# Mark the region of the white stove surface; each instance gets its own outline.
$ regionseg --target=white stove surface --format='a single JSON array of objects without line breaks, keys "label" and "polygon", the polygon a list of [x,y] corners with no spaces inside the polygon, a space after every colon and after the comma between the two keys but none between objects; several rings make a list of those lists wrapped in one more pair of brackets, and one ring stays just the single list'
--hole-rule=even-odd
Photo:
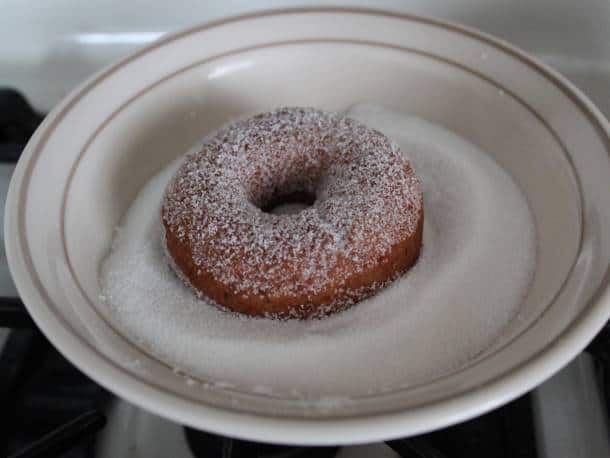
[{"label": "white stove surface", "polygon": [[0,86],[10,86],[23,91],[38,110],[48,111],[75,86],[100,68],[153,41],[166,33],[229,16],[276,8],[311,6],[344,6],[373,8],[438,17],[472,26],[505,39],[543,58],[560,69],[575,74],[603,98],[602,108],[610,108],[608,97],[602,94],[603,83],[609,79],[610,45],[610,2],[597,0],[541,0],[517,2],[509,0],[279,0],[236,0],[228,2],[202,2],[198,0],[182,0],[178,3],[146,0],[97,0],[93,2],[21,0],[3,0],[0,18]]},{"label": "white stove surface", "polygon": [[[9,296],[7,297],[17,296],[17,291],[11,278],[6,259],[3,231],[0,230],[1,245],[0,246],[0,296]],[[4,213],[5,197],[7,193],[11,175],[14,168],[14,164],[0,164],[0,228],[3,228],[4,218]],[[9,333],[8,329],[0,328],[0,348],[1,350]]]},{"label": "white stove surface", "polygon": [[[7,297],[18,296],[17,291],[9,272],[6,256],[3,231],[0,229],[0,296],[9,296]],[[3,228],[4,222],[4,215],[5,197],[8,191],[11,176],[15,166],[14,164],[4,164],[0,163],[0,228]]]}]

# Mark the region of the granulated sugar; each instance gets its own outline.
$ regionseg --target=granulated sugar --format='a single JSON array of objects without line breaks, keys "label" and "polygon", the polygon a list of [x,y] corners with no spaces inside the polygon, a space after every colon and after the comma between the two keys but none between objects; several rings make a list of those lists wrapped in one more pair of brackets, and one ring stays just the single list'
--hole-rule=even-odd
[{"label": "granulated sugar", "polygon": [[385,290],[344,312],[318,321],[280,321],[247,318],[221,311],[197,299],[172,272],[162,250],[159,211],[164,188],[179,164],[175,163],[152,179],[142,190],[121,222],[111,253],[103,264],[101,274],[102,293],[118,329],[140,346],[189,377],[253,392],[310,398],[355,396],[425,382],[459,368],[490,346],[517,312],[532,277],[535,263],[535,226],[525,198],[513,180],[489,156],[445,129],[377,107],[359,105],[348,114],[394,139],[408,156],[423,183],[425,224],[423,253],[415,267]]}]

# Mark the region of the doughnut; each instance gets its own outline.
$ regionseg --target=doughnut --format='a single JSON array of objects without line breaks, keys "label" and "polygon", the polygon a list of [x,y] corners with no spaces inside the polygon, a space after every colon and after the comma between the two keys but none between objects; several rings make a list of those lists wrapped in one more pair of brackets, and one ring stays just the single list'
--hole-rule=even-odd
[{"label": "doughnut", "polygon": [[[221,308],[251,316],[284,319],[320,318],[342,310],[372,295],[407,271],[417,260],[422,245],[423,199],[420,180],[396,144],[381,133],[343,115],[310,108],[282,108],[233,123],[207,138],[200,150],[188,155],[168,184],[161,205],[162,239],[169,262],[176,274],[201,298],[210,301]],[[268,211],[279,203],[292,202],[296,200],[310,205],[294,214],[275,214]]]}]

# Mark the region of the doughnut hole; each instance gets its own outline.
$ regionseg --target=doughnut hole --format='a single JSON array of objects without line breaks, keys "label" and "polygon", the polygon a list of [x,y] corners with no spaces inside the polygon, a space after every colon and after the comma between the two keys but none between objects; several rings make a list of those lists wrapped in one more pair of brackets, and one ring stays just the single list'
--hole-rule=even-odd
[{"label": "doughnut hole", "polygon": [[280,215],[295,214],[313,205],[316,200],[315,194],[305,191],[297,191],[287,194],[279,194],[274,196],[262,206],[260,207],[263,212]]}]

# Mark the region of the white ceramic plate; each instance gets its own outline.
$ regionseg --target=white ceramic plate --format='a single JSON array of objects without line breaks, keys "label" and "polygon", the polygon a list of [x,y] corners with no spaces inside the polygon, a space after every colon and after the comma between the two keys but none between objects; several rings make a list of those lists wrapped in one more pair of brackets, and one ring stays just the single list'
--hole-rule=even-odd
[{"label": "white ceramic plate", "polygon": [[[21,295],[35,321],[54,344],[80,369],[115,393],[147,409],[190,426],[238,437],[271,442],[314,444],[369,442],[424,432],[478,415],[528,391],[564,365],[585,346],[609,317],[608,264],[610,257],[610,174],[608,127],[603,117],[588,100],[559,75],[506,43],[458,26],[427,19],[360,10],[310,9],[258,14],[205,25],[166,38],[93,77],[74,92],[46,118],[22,155],[11,183],[6,210],[5,236],[10,267]],[[536,219],[538,242],[536,274],[519,317],[492,347],[467,367],[417,386],[352,398],[348,404],[283,398],[257,393],[188,385],[182,377],[112,329],[99,299],[98,269],[109,248],[113,229],[141,186],[164,165],[190,147],[201,136],[236,116],[284,105],[304,105],[339,111],[357,102],[372,102],[414,114],[445,126],[487,151],[514,176],[526,194]]]}]

